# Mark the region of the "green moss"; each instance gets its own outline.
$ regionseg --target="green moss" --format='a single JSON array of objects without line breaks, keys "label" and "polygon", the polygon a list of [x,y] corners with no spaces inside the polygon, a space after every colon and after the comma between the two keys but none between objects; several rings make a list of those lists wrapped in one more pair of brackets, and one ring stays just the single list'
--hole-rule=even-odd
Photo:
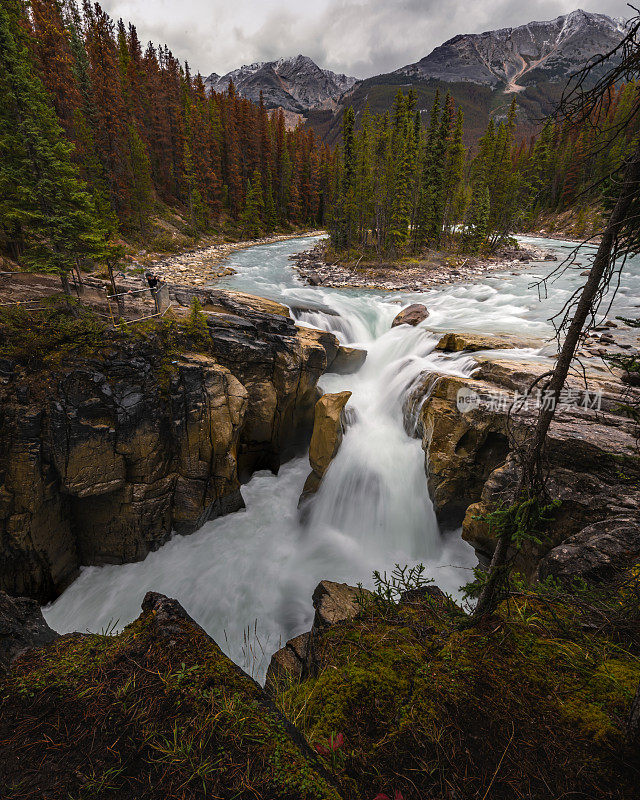
[{"label": "green moss", "polygon": [[[267,704],[259,688],[230,662],[204,633],[187,620],[172,624],[170,638],[156,628],[153,612],[146,613],[117,636],[70,636],[56,641],[52,647],[29,654],[1,688],[0,695],[24,720],[21,745],[22,764],[27,763],[31,755],[66,781],[58,796],[116,798],[138,797],[135,787],[147,783],[157,788],[155,792],[145,796],[161,798],[214,797],[267,797],[291,800],[340,800],[340,796],[322,774],[314,757],[293,738],[282,715]],[[36,724],[32,744],[29,737],[29,725],[41,718],[47,721],[46,739]],[[56,714],[44,711],[54,705]]]},{"label": "green moss", "polygon": [[[342,790],[353,798],[401,790],[405,798],[438,796],[438,786],[448,785],[461,797],[484,796],[490,778],[506,750],[513,755],[505,759],[491,790],[498,797],[511,797],[526,791],[533,797],[559,796],[580,781],[581,786],[593,788],[593,796],[604,796],[611,781],[620,797],[633,797],[632,770],[624,761],[624,727],[632,697],[640,681],[640,665],[636,640],[621,641],[621,629],[593,632],[586,619],[596,607],[593,597],[586,603],[546,589],[543,595],[528,591],[502,605],[496,615],[482,627],[459,628],[460,613],[428,602],[396,605],[395,615],[377,615],[373,605],[356,620],[334,626],[315,644],[320,671],[318,677],[290,687],[281,694],[282,707],[302,726],[311,742],[324,742],[332,732],[343,732],[348,750],[340,777]],[[609,596],[603,614],[619,607],[619,599]]]}]

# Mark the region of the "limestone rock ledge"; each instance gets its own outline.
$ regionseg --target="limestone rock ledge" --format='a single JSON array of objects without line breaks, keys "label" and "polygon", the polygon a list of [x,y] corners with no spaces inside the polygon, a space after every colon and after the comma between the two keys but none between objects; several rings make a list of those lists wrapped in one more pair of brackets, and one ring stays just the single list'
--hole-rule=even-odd
[{"label": "limestone rock ledge", "polygon": [[[523,394],[537,377],[550,368],[548,363],[501,360],[482,361],[472,378],[425,373],[405,402],[406,425],[422,438],[429,491],[439,520],[444,526],[452,528],[462,524],[462,536],[476,548],[481,559],[489,559],[495,546],[495,535],[481,517],[487,510],[511,499],[512,481],[516,469],[512,443],[525,441],[538,413],[533,406],[509,417],[507,410],[515,391]],[[520,567],[532,574],[541,558],[555,546],[592,524],[622,516],[636,527],[640,524],[637,489],[640,471],[637,443],[637,426],[626,417],[620,400],[629,389],[622,384],[620,375],[605,368],[591,367],[587,374],[587,385],[592,399],[595,392],[602,391],[601,410],[584,407],[584,384],[573,379],[568,383],[567,405],[562,407],[551,427],[548,442],[548,488],[550,496],[562,501],[550,527],[550,537],[540,546],[529,545],[523,550]],[[474,401],[466,405],[458,403],[461,393]],[[494,399],[502,396],[511,398],[504,405]]]},{"label": "limestone rock ledge", "polygon": [[284,306],[248,296],[218,293],[218,305],[207,302],[207,346],[191,353],[169,351],[151,334],[134,343],[114,334],[113,345],[98,356],[71,361],[53,374],[26,375],[17,368],[0,385],[3,414],[0,420],[0,590],[45,602],[55,597],[75,576],[80,566],[136,561],[163,544],[173,532],[192,533],[208,520],[243,507],[240,482],[258,468],[276,470],[289,452],[308,444],[318,395],[317,381],[339,350],[336,338],[326,332],[297,328]]},{"label": "limestone rock ledge", "polygon": [[436,350],[447,352],[458,352],[462,351],[473,352],[484,350],[493,350],[523,348],[540,348],[543,343],[540,339],[530,337],[461,333],[451,332],[442,336],[436,346]]}]

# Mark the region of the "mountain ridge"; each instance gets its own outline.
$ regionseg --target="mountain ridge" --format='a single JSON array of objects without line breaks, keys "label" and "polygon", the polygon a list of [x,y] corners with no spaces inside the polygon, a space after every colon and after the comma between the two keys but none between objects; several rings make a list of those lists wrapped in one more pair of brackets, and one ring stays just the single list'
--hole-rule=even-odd
[{"label": "mountain ridge", "polygon": [[540,119],[553,111],[568,78],[596,56],[612,50],[624,36],[624,21],[606,15],[578,9],[547,21],[533,21],[516,27],[505,27],[480,33],[457,34],[417,61],[385,73],[360,80],[319,67],[311,58],[301,55],[245,65],[221,76],[213,72],[204,82],[210,91],[225,92],[231,79],[240,95],[256,102],[262,97],[267,109],[283,108],[291,125],[303,120],[330,143],[338,139],[341,118],[346,106],[353,105],[357,116],[368,105],[374,113],[389,110],[398,89],[414,88],[420,110],[427,114],[437,90],[450,93],[464,112],[467,125],[468,144],[476,140],[490,117],[505,114],[512,93],[518,93],[518,115],[524,133],[532,131]]},{"label": "mountain ridge", "polygon": [[501,28],[476,34],[460,34],[448,40],[418,61],[395,70],[396,74],[412,75],[452,82],[463,80],[498,88],[503,82],[509,91],[519,91],[524,87],[515,82],[535,70],[548,73],[553,83],[567,77],[567,69],[579,68],[591,58],[614,47],[623,36],[624,27],[621,21],[603,14],[588,12],[579,9],[549,21],[533,21],[521,26]]},{"label": "mountain ridge", "polygon": [[[519,135],[526,137],[537,131],[541,119],[554,112],[568,79],[594,57],[612,50],[623,38],[624,23],[606,15],[587,12],[580,9],[550,20],[475,34],[460,34],[448,40],[418,61],[395,70],[359,81],[343,95],[332,110],[312,109],[307,114],[307,124],[330,144],[339,139],[342,114],[348,105],[353,106],[357,119],[367,106],[375,113],[383,113],[389,110],[398,91],[414,90],[418,108],[424,116],[428,114],[436,93],[450,93],[465,117],[465,143],[472,146],[482,134],[490,117],[500,119],[506,116],[513,93],[517,93]],[[592,82],[600,77],[606,66],[593,71]]]},{"label": "mountain ridge", "polygon": [[291,57],[245,65],[220,76],[214,72],[206,78],[205,85],[212,91],[221,92],[227,90],[230,81],[232,80],[239,94],[255,102],[259,101],[261,91],[265,106],[270,109],[281,107],[286,111],[302,114],[313,108],[325,107],[336,101],[357,82],[356,78],[321,68],[308,56],[299,54]]}]

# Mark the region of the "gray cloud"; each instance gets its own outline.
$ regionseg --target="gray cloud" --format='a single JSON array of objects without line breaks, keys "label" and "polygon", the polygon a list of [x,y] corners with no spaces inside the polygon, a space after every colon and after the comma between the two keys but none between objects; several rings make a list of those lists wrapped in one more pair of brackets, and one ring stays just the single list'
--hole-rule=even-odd
[{"label": "gray cloud", "polygon": [[[178,0],[103,0],[103,7],[113,16],[134,22],[143,41],[166,42],[180,59],[188,60],[193,71],[223,73],[243,64],[302,53],[309,56],[322,66],[359,77],[366,77],[388,71],[417,60],[447,39],[459,33],[470,33],[523,24],[532,20],[549,19],[577,8],[571,0],[531,0],[526,5],[506,0],[449,0],[321,0],[306,8],[297,0],[192,0],[188,3]],[[602,0],[580,4],[586,10],[626,17],[630,15],[626,0]]]}]

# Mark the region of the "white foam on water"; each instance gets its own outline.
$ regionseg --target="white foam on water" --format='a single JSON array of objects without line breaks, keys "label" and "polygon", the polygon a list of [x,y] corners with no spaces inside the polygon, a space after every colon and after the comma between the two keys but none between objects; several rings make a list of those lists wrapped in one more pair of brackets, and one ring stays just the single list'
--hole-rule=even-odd
[{"label": "white foam on water", "polygon": [[[340,449],[326,475],[303,526],[296,505],[310,467],[306,456],[283,465],[277,477],[261,471],[242,489],[247,509],[213,521],[191,536],[177,536],[138,564],[84,568],[76,581],[44,613],[49,625],[61,632],[120,628],[138,616],[145,591],[152,589],[177,599],[234,660],[258,678],[263,678],[272,653],[289,638],[309,629],[312,620],[311,593],[320,578],[371,585],[372,570],[391,570],[393,566],[423,562],[440,587],[457,595],[475,563],[474,551],[454,532],[442,537],[428,496],[421,444],[404,431],[402,405],[408,391],[425,370],[468,376],[478,363],[466,354],[444,354],[435,350],[439,331],[506,332],[545,337],[553,333],[548,318],[559,311],[579,283],[579,270],[572,270],[555,284],[549,298],[539,300],[530,273],[500,273],[475,284],[463,284],[416,294],[330,289],[303,285],[292,268],[288,256],[312,245],[313,239],[299,239],[257,247],[235,254],[230,262],[238,272],[221,285],[253,293],[299,307],[306,304],[332,309],[332,315],[315,310],[296,311],[300,323],[334,332],[343,343],[368,349],[366,364],[354,375],[325,374],[319,383],[324,392],[351,390],[349,423]],[[619,312],[632,317],[640,288],[640,269],[634,264],[619,296]],[[396,314],[412,301],[426,303],[430,317],[418,327],[390,325]],[[509,358],[528,359],[536,350],[509,351]],[[534,244],[562,245],[532,238]],[[537,264],[533,271],[544,272],[544,265]]]}]

